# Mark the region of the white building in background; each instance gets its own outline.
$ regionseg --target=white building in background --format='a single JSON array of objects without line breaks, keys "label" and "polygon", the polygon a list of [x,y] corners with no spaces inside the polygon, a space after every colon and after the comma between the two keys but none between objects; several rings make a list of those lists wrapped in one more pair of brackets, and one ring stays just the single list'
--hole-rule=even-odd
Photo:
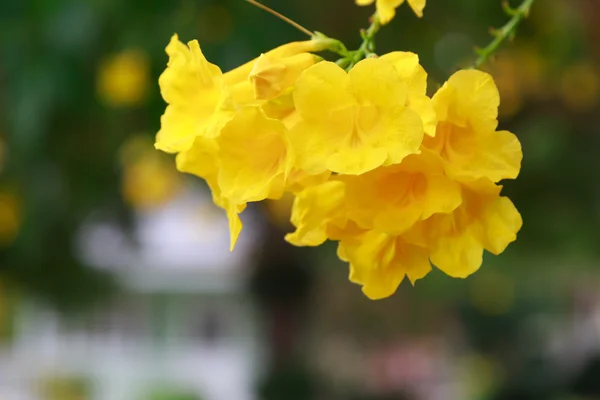
[{"label": "white building in background", "polygon": [[258,224],[247,211],[244,216],[244,229],[234,252],[229,252],[228,224],[224,213],[213,205],[209,195],[202,191],[189,191],[161,209],[136,215],[133,238],[138,242],[135,247],[114,224],[92,217],[82,227],[78,249],[86,262],[99,268],[110,268],[121,280],[125,289],[111,305],[91,311],[83,318],[65,321],[54,311],[33,302],[24,303],[17,314],[15,339],[10,347],[0,351],[0,398],[10,400],[40,399],[32,389],[39,380],[47,376],[76,376],[90,381],[93,400],[146,400],[154,388],[172,388],[193,393],[201,400],[254,400],[254,383],[261,368],[261,346],[256,313],[244,287],[253,251],[261,233]]}]

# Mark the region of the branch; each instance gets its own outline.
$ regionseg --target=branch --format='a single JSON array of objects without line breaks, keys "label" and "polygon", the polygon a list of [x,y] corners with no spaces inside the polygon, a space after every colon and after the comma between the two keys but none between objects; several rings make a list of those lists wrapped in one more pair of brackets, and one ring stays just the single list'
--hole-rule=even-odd
[{"label": "branch", "polygon": [[516,9],[511,8],[507,0],[504,0],[502,5],[506,14],[512,17],[502,28],[496,29],[492,29],[492,35],[496,37],[489,45],[482,49],[478,48],[476,50],[478,57],[472,66],[474,68],[479,68],[495,53],[503,42],[507,39],[511,39],[514,37],[517,28],[521,21],[527,17],[535,0],[524,0],[522,4]]}]

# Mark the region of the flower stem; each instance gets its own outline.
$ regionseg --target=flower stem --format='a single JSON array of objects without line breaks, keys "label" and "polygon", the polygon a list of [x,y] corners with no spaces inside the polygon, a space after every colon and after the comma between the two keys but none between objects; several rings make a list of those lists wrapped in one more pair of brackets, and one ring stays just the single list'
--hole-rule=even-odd
[{"label": "flower stem", "polygon": [[375,54],[375,37],[381,28],[381,24],[376,13],[370,18],[371,24],[368,29],[360,31],[363,41],[358,50],[348,52],[347,56],[337,62],[339,65],[344,67],[348,70],[352,68],[358,62],[365,58]]},{"label": "flower stem", "polygon": [[273,15],[294,27],[300,31],[313,38],[314,33],[305,28],[301,25],[297,23],[289,18],[262,4],[254,0],[245,0],[255,6]]},{"label": "flower stem", "polygon": [[528,16],[531,8],[535,0],[524,0],[522,4],[516,9],[511,8],[507,0],[504,0],[503,7],[506,13],[512,17],[502,28],[492,30],[492,34],[496,37],[489,45],[482,49],[476,49],[478,57],[472,66],[472,68],[479,68],[494,54],[505,40],[513,37],[519,24]]}]

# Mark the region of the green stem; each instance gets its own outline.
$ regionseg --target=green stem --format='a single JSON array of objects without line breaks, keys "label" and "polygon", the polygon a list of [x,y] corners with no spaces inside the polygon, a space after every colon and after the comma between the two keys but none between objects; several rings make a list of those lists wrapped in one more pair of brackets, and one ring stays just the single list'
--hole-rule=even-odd
[{"label": "green stem", "polygon": [[362,30],[361,34],[363,41],[361,45],[357,50],[351,51],[346,51],[345,54],[338,53],[343,57],[335,62],[341,67],[349,70],[357,63],[363,59],[374,54],[375,50],[375,37],[381,27],[377,14],[374,14],[371,18],[371,25],[366,30]]},{"label": "green stem", "polygon": [[375,36],[379,31],[381,27],[377,14],[374,14],[371,18],[371,25],[365,30],[361,31],[361,35],[363,39],[362,43],[358,50],[354,51],[349,54],[348,61],[347,70],[351,69],[354,65],[363,59],[375,53]]},{"label": "green stem", "polygon": [[472,66],[474,68],[479,68],[495,53],[503,42],[514,35],[518,26],[529,14],[531,8],[535,0],[524,0],[522,4],[516,9],[512,9],[505,0],[503,4],[503,7],[507,14],[511,15],[512,17],[502,28],[493,30],[493,34],[495,38],[489,45],[482,49],[478,49],[476,50],[478,57]]}]

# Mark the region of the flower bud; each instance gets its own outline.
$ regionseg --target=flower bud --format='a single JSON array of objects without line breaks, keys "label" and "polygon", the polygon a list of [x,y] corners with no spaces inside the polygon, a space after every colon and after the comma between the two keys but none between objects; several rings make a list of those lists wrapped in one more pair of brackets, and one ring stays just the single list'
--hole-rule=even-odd
[{"label": "flower bud", "polygon": [[290,57],[280,58],[267,54],[260,55],[249,75],[249,78],[254,88],[254,92],[256,100],[270,100],[275,98],[282,94],[288,88],[293,87],[299,75],[305,70],[319,61],[319,57],[309,53],[302,53]]},{"label": "flower bud", "polygon": [[[289,57],[303,53],[312,52],[317,52],[325,50],[340,43],[333,39],[321,37],[316,37],[310,40],[293,42],[285,44],[269,51],[265,54],[271,57],[278,58],[282,58]],[[224,74],[224,80],[227,85],[232,85],[238,83],[247,79],[254,66],[258,60],[258,57]]]}]

